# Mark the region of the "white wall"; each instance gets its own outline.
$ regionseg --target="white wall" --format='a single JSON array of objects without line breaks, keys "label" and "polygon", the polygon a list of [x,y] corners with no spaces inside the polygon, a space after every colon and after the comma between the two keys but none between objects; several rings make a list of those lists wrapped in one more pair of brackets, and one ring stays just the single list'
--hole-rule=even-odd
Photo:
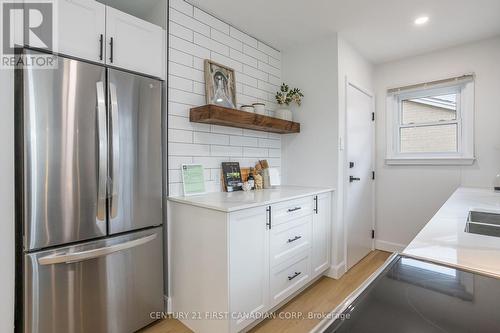
[{"label": "white wall", "polygon": [[191,107],[205,104],[204,68],[203,63],[204,59],[210,59],[232,68],[236,71],[237,104],[251,104],[257,102],[265,103],[270,115],[275,108],[274,96],[281,83],[281,56],[280,52],[231,26],[181,0],[170,0],[169,27],[170,40],[169,51],[169,99],[168,103],[169,125],[169,195],[182,195],[182,187],[180,167],[182,163],[202,163],[205,168],[205,178],[208,191],[220,191],[220,169],[222,161],[238,161],[242,167],[253,167],[258,159],[267,159],[272,167],[281,167],[281,136],[276,134],[189,122],[189,111]]},{"label": "white wall", "polygon": [[1,214],[0,225],[0,267],[2,267],[0,274],[0,293],[2,300],[0,303],[0,332],[12,332],[14,325],[14,277],[15,273],[14,260],[14,109],[14,100],[13,70],[0,69],[0,73],[0,143],[0,174],[2,175],[0,185],[0,210]]},{"label": "white wall", "polygon": [[[376,104],[377,119],[376,123],[377,135],[377,181],[376,185],[377,215],[377,247],[384,249],[400,249],[408,244],[458,186],[468,186],[491,187],[493,178],[500,170],[500,105],[498,97],[500,93],[500,38],[491,39],[448,49],[377,66],[375,70]],[[463,74],[470,72],[476,73],[475,88],[475,154],[478,160],[471,166],[387,166],[384,162],[386,143],[385,103],[386,89],[414,83],[426,82]]]},{"label": "white wall", "polygon": [[344,228],[342,218],[342,201],[337,199],[342,195],[342,187],[341,180],[343,176],[338,173],[339,167],[343,162],[343,151],[339,149],[339,137],[343,137],[345,130],[343,126],[345,117],[345,77],[366,89],[372,90],[372,66],[344,40],[336,36],[312,42],[283,52],[283,71],[284,81],[290,85],[302,89],[305,95],[302,106],[292,108],[294,112],[294,119],[301,123],[301,133],[297,135],[285,136],[283,140],[283,174],[285,183],[308,186],[328,186],[336,188],[335,201],[332,242],[332,269],[329,274],[334,277],[338,277],[344,273]]},{"label": "white wall", "polygon": [[348,163],[346,156],[346,151],[344,146],[346,130],[345,126],[346,122],[346,80],[367,92],[373,94],[373,65],[369,62],[347,42],[342,37],[338,37],[338,105],[339,109],[338,116],[339,139],[340,143],[338,156],[337,209],[337,239],[336,243],[337,249],[336,253],[338,265],[343,267],[345,258],[345,244],[344,240],[345,224],[343,217],[344,213],[343,206],[344,186],[345,180],[348,175],[344,172]]}]

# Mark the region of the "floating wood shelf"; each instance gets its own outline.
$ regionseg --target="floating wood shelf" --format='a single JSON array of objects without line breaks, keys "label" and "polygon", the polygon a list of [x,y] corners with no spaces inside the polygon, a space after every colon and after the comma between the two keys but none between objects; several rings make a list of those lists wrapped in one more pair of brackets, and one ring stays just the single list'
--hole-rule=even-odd
[{"label": "floating wood shelf", "polygon": [[289,121],[267,116],[219,106],[215,105],[206,105],[190,109],[190,121],[192,122],[219,125],[262,131],[277,133],[281,134],[298,133],[300,132],[300,123]]}]

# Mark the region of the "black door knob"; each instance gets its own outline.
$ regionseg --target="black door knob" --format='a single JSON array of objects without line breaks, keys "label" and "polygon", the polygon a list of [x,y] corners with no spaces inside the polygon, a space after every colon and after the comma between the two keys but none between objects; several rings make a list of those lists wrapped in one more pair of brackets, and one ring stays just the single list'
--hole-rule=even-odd
[{"label": "black door knob", "polygon": [[360,178],[355,177],[351,176],[350,175],[349,180],[351,183],[355,181],[360,181]]}]

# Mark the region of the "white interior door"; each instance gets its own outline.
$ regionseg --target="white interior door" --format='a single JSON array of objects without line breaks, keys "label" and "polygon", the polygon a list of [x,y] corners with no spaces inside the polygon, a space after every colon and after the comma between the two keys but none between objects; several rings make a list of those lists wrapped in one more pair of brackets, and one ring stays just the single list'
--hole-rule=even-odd
[{"label": "white interior door", "polygon": [[352,84],[348,83],[346,89],[346,151],[347,161],[345,205],[347,270],[351,268],[373,249],[373,241],[372,236],[374,207],[373,202],[374,198],[373,191],[373,176],[374,136],[372,116],[373,108],[373,97]]}]

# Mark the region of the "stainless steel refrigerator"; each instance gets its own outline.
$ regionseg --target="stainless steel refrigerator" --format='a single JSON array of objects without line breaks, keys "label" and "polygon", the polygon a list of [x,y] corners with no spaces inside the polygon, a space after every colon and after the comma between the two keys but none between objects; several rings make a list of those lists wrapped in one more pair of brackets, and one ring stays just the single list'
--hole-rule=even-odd
[{"label": "stainless steel refrigerator", "polygon": [[[18,270],[23,280],[18,283],[21,306],[22,330],[27,333],[132,332],[153,322],[151,313],[163,310],[163,228],[162,195],[163,191],[162,144],[162,81],[69,58],[57,57],[58,69],[16,69],[16,99],[17,103],[16,128],[17,162],[16,193],[18,200],[17,215],[22,264]],[[29,55],[38,53],[32,50],[24,50]]]}]

